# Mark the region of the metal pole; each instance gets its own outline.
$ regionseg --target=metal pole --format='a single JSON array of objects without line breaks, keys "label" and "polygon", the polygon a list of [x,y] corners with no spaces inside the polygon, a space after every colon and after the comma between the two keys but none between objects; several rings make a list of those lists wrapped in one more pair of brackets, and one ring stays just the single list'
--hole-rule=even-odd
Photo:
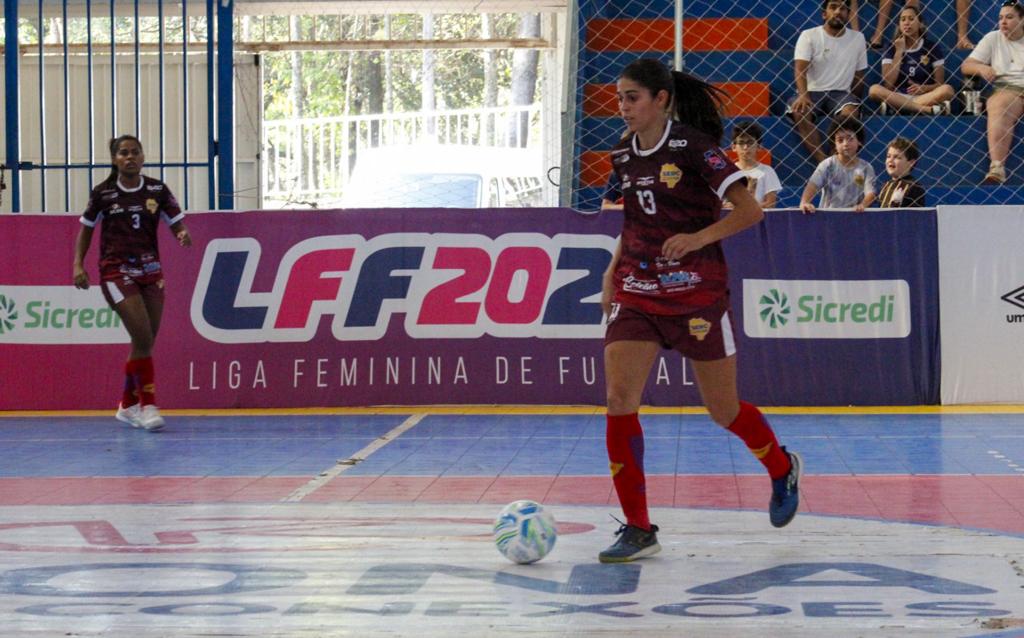
[{"label": "metal pole", "polygon": [[158,130],[159,142],[160,176],[161,181],[165,181],[165,102],[164,79],[164,57],[165,35],[164,12],[164,0],[158,0],[158,27],[159,31],[158,42],[158,87],[159,99]]},{"label": "metal pole", "polygon": [[[40,164],[44,166],[47,162],[46,140],[45,77],[44,51],[45,27],[43,11],[43,0],[39,0],[38,7],[38,52],[39,66],[38,73],[40,144]],[[46,169],[40,169],[41,193],[40,212],[46,212]]]},{"label": "metal pole", "polygon": [[214,17],[213,0],[207,0],[207,62],[206,66],[208,94],[207,103],[207,157],[208,209],[213,210],[217,208],[216,199],[215,158],[217,154],[217,148],[215,124],[215,93],[213,89],[215,79],[214,68],[215,53],[214,48]]},{"label": "metal pole", "polygon": [[[71,126],[70,103],[69,63],[68,50],[68,33],[67,0],[63,0],[62,9],[63,68],[64,106],[64,155],[66,164],[71,163],[70,148],[70,130]],[[65,168],[64,177],[65,211],[70,211],[70,169]]]},{"label": "metal pole", "polygon": [[20,212],[20,181],[19,164],[20,160],[19,103],[19,85],[18,68],[19,57],[18,2],[4,2],[5,34],[4,54],[5,76],[5,95],[9,96],[6,102],[6,111],[5,126],[6,136],[5,165],[11,170],[12,196],[12,212]]},{"label": "metal pole", "polygon": [[[88,161],[91,165],[95,161],[94,118],[94,97],[93,74],[92,24],[91,0],[86,0],[86,9],[87,47],[87,81],[88,103]],[[89,170],[89,185],[91,189],[93,178],[93,171]]]},{"label": "metal pole", "polygon": [[117,129],[117,88],[116,65],[116,55],[115,0],[110,0],[110,54],[111,76],[111,138],[115,138],[118,136]]},{"label": "metal pole", "polygon": [[683,27],[684,5],[684,0],[675,0],[674,37],[674,69],[677,71],[683,71]]},{"label": "metal pole", "polygon": [[141,102],[142,104],[141,91],[140,56],[140,47],[139,0],[134,0],[134,46],[135,62],[134,69],[135,91],[135,135],[141,139],[142,138],[141,123]]},{"label": "metal pole", "polygon": [[183,93],[182,97],[183,107],[182,111],[183,149],[183,161],[185,165],[183,172],[183,200],[185,209],[189,209],[188,170],[189,122],[188,50],[188,40],[189,36],[188,21],[188,2],[182,2],[182,63]]},{"label": "metal pole", "polygon": [[218,208],[229,210],[234,209],[234,126],[233,35],[233,10],[234,0],[219,0],[217,14],[217,88],[218,176],[219,189]]}]

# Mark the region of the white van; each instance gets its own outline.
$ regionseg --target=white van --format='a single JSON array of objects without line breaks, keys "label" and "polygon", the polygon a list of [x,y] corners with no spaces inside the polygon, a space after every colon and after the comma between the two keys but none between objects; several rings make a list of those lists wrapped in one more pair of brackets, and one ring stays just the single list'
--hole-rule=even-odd
[{"label": "white van", "polygon": [[342,197],[342,206],[346,208],[491,208],[541,206],[543,168],[539,152],[531,149],[483,147],[459,145],[418,145],[381,147],[360,150],[349,182]]}]

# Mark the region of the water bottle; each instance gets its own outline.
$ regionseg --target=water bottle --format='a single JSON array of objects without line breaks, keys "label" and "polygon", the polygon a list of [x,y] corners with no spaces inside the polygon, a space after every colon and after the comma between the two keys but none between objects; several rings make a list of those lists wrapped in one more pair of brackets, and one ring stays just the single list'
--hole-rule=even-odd
[{"label": "water bottle", "polygon": [[981,100],[981,96],[977,81],[973,76],[967,76],[963,82],[962,91],[964,110],[965,114],[981,115],[983,105]]}]

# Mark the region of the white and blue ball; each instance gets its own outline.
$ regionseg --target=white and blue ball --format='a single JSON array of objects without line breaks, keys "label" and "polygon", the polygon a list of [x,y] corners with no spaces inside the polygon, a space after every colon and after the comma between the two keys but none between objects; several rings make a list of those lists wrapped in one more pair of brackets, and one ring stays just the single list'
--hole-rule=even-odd
[{"label": "white and blue ball", "polygon": [[515,563],[526,564],[538,561],[550,552],[554,546],[557,538],[556,524],[553,515],[539,503],[529,500],[519,500],[509,504],[501,511],[494,524],[494,540],[499,551],[507,558]]}]

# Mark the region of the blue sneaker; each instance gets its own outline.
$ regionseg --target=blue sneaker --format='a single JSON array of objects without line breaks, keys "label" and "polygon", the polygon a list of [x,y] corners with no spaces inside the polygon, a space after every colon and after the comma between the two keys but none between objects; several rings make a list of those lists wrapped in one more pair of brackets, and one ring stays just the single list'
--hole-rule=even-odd
[{"label": "blue sneaker", "polygon": [[769,511],[771,524],[778,529],[790,523],[797,513],[799,502],[799,483],[802,471],[802,460],[798,453],[788,452],[783,445],[782,451],[786,453],[791,462],[791,469],[788,474],[781,478],[772,480],[772,494],[769,506]]},{"label": "blue sneaker", "polygon": [[599,562],[604,563],[611,563],[628,562],[655,554],[662,550],[657,540],[656,533],[659,529],[657,525],[651,525],[651,529],[647,531],[632,525],[622,524],[616,533],[617,539],[611,546],[599,554]]}]

